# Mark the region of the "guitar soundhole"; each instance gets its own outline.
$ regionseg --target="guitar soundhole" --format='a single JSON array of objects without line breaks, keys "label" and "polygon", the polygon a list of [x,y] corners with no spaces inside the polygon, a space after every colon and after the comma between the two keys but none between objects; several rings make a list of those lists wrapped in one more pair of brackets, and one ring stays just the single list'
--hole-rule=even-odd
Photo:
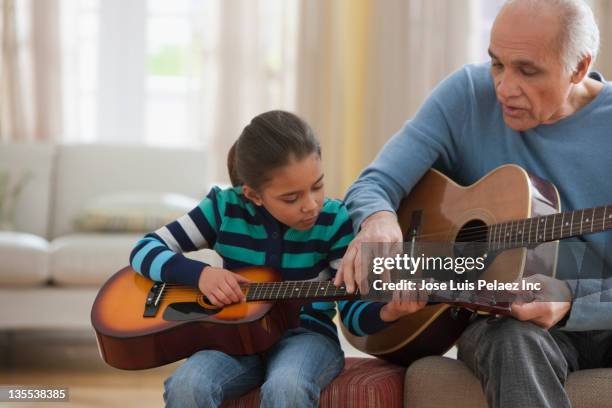
[{"label": "guitar soundhole", "polygon": [[210,311],[211,314],[216,313],[221,309],[220,307],[216,306],[210,302],[210,301],[207,297],[203,295],[199,295],[197,298],[197,303],[203,308],[209,311]]},{"label": "guitar soundhole", "polygon": [[[486,224],[481,220],[471,220],[462,226],[457,235],[453,247],[454,257],[474,258],[473,259],[480,257],[487,258],[488,228]],[[475,269],[469,269],[464,272],[464,278],[471,280],[476,279],[479,271]]]},{"label": "guitar soundhole", "polygon": [[456,237],[455,242],[472,242],[487,243],[487,233],[488,227],[483,221],[479,220],[472,220],[467,223],[463,225]]}]

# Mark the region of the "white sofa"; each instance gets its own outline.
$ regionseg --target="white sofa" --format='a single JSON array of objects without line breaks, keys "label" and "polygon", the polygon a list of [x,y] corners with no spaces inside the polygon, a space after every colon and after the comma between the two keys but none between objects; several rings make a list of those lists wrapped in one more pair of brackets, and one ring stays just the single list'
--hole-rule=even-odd
[{"label": "white sofa", "polygon": [[[15,179],[25,172],[30,172],[31,177],[18,198],[13,231],[0,231],[0,331],[12,331],[30,329],[82,329],[90,327],[90,309],[98,289],[107,278],[128,263],[130,250],[143,233],[82,233],[75,230],[75,219],[85,205],[97,197],[117,191],[133,191],[154,193],[173,192],[199,200],[206,194],[210,186],[208,161],[205,151],[194,149],[179,149],[90,144],[78,145],[59,145],[6,143],[0,145],[0,171],[8,171]],[[208,250],[191,256],[215,263],[220,260]]]}]

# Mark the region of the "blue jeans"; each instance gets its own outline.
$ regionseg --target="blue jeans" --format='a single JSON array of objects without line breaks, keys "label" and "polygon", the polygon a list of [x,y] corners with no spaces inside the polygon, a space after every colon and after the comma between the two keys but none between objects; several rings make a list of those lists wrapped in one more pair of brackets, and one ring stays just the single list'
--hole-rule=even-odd
[{"label": "blue jeans", "polygon": [[277,344],[264,353],[247,356],[233,356],[214,350],[204,350],[194,354],[165,381],[164,399],[168,408],[207,407],[217,407],[225,400],[237,398],[261,384],[261,407],[317,407],[321,390],[340,373],[344,365],[344,354],[338,343],[324,335],[302,328],[296,328],[288,331]]}]

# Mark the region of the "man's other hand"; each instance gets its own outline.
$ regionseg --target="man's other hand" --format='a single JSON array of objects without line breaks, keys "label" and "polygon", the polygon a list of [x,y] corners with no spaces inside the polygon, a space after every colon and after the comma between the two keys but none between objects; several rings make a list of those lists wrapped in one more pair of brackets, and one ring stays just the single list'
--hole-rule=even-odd
[{"label": "man's other hand", "polygon": [[[523,321],[530,321],[546,329],[553,327],[556,323],[563,319],[571,309],[571,291],[566,283],[557,279],[543,275],[537,274],[524,279],[528,282],[537,282],[541,284],[541,290],[534,292],[531,296],[532,300],[528,302],[520,301],[513,302],[511,306],[511,315],[517,319]],[[523,292],[518,295],[523,298],[527,297]]]}]

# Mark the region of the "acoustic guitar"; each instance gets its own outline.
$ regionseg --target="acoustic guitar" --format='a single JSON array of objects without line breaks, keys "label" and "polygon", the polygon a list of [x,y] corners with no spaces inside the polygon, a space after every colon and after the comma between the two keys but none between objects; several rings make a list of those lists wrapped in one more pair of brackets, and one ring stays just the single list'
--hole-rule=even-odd
[{"label": "acoustic guitar", "polygon": [[234,355],[247,355],[265,351],[278,341],[285,331],[299,325],[299,310],[304,303],[316,300],[337,300],[357,297],[347,293],[344,287],[335,287],[331,281],[281,281],[281,275],[273,269],[258,267],[245,268],[236,272],[252,281],[241,286],[246,296],[246,302],[220,307],[213,306],[198,289],[193,287],[154,282],[137,273],[131,267],[126,267],[112,276],[101,288],[94,302],[91,313],[91,321],[96,333],[99,351],[104,361],[113,367],[131,370],[155,367],[173,362],[189,356],[202,349],[213,349]]},{"label": "acoustic guitar", "polygon": [[[554,185],[533,175],[516,165],[504,165],[494,170],[469,187],[461,186],[436,170],[428,171],[401,203],[397,213],[405,241],[420,243],[422,248],[428,248],[427,243],[446,243],[476,242],[487,253],[494,255],[487,257],[492,260],[478,278],[486,281],[513,282],[537,273],[555,277],[558,240],[612,229],[612,205],[560,213],[560,197]],[[376,334],[362,337],[352,335],[346,328],[342,327],[344,335],[352,345],[361,351],[398,364],[407,365],[424,356],[443,354],[454,345],[474,315],[472,311],[451,303],[430,305],[411,315],[406,316]]]}]

